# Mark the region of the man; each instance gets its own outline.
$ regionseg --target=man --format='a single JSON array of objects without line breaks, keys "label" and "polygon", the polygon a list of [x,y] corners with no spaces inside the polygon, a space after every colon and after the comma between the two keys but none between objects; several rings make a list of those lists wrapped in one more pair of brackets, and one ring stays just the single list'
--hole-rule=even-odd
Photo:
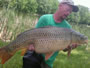
[{"label": "man", "polygon": [[[65,20],[67,17],[68,16],[72,13],[70,12],[77,12],[78,11],[78,7],[74,5],[73,1],[71,0],[62,0],[59,5],[58,9],[57,10],[54,14],[48,14],[41,16],[36,26],[36,28],[47,26],[53,26],[67,28],[71,28],[70,24]],[[45,55],[43,54],[38,54],[33,51],[34,49],[34,47],[32,43],[29,48],[30,52],[29,50],[25,55],[23,59],[23,68],[52,68],[53,67],[53,63],[55,59],[58,54],[58,51],[53,54],[46,62],[45,59]],[[70,47],[67,47],[64,51],[70,50],[69,49]],[[74,48],[75,48],[73,45],[71,46]]]}]

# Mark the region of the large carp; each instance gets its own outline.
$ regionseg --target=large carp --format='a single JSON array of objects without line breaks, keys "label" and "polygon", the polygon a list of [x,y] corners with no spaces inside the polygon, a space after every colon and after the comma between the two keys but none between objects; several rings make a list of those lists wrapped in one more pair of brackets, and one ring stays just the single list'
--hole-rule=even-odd
[{"label": "large carp", "polygon": [[[87,37],[80,33],[73,30],[74,29],[63,28],[57,27],[47,26],[49,27],[36,28],[29,30],[26,31],[18,35],[16,39],[10,43],[8,45],[1,48],[0,49],[0,58],[2,59],[1,64],[3,64],[15,54],[18,50],[22,49],[22,53],[25,53],[27,51],[30,44],[34,44],[35,50],[35,52],[40,53],[42,53],[46,55],[46,57],[44,58],[48,59],[53,53],[57,51],[62,50],[73,44],[83,44],[87,43],[88,39]],[[51,55],[49,55],[50,53]]]}]

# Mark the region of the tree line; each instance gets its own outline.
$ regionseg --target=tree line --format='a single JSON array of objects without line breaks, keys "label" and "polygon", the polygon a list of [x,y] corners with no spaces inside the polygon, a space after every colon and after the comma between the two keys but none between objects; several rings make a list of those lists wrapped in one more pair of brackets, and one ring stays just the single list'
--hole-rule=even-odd
[{"label": "tree line", "polygon": [[26,13],[34,13],[35,15],[35,13],[39,14],[52,13],[56,10],[59,2],[57,1],[59,0],[0,0],[0,7],[6,7],[4,8],[14,9],[16,11]]},{"label": "tree line", "polygon": [[[28,13],[31,14],[36,14],[40,15],[47,14],[51,14],[55,12],[58,7],[59,1],[57,0],[0,0],[0,8],[12,9],[16,11],[16,12],[20,12],[24,14]],[[90,9],[84,6],[80,5],[78,5],[79,9],[79,12],[75,13],[73,13],[69,16],[68,16],[67,20],[71,23],[74,23],[72,22],[79,24],[86,24],[90,25],[90,18],[89,20],[90,16]]]}]

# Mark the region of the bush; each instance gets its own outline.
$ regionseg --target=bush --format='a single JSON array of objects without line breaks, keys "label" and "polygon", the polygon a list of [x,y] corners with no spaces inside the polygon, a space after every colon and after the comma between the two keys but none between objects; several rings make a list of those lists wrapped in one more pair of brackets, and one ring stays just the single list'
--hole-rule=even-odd
[{"label": "bush", "polygon": [[35,9],[37,9],[37,5],[38,5],[36,1],[37,0],[22,0],[24,1],[20,0],[12,0],[9,4],[9,8],[15,9],[15,10],[19,12],[30,13],[34,13],[38,10]]}]

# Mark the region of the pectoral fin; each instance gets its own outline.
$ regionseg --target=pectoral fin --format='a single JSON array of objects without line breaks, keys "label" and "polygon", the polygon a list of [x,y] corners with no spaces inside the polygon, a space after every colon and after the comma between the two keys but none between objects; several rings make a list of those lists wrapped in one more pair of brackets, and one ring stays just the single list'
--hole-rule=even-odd
[{"label": "pectoral fin", "polygon": [[25,52],[26,54],[27,48],[23,48],[25,49],[22,49],[21,56],[24,56]]},{"label": "pectoral fin", "polygon": [[49,52],[51,53],[46,53],[45,56],[45,60],[47,60],[55,53],[53,52]]}]

